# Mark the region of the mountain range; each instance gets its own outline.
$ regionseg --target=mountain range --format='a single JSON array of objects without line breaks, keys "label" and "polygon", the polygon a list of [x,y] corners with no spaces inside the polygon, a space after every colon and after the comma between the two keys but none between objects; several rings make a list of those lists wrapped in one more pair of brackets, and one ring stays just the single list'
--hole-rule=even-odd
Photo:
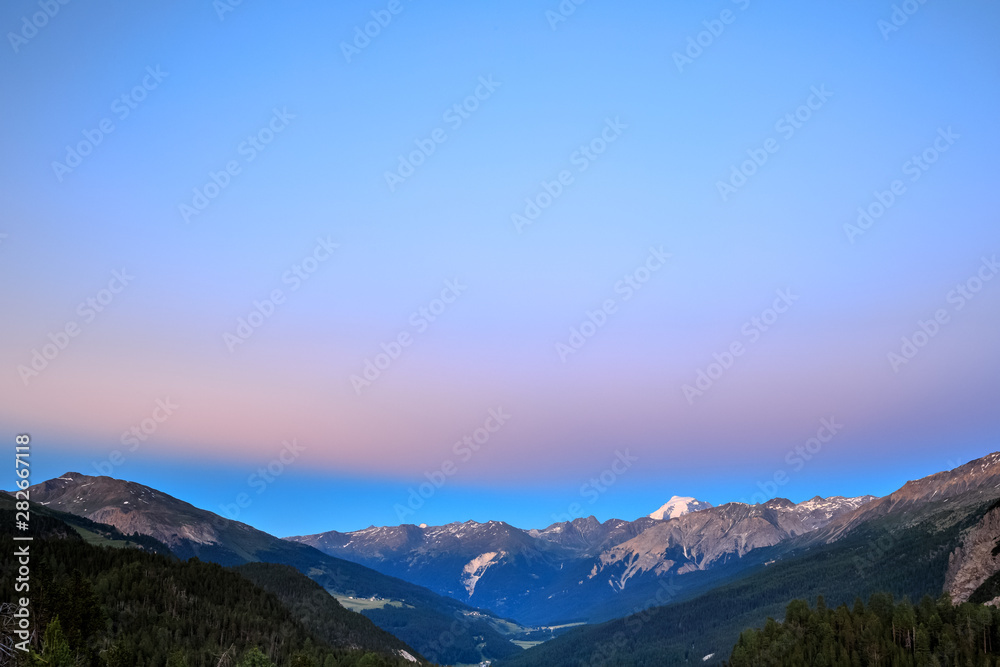
[{"label": "mountain range", "polygon": [[817,529],[871,501],[874,497],[814,499],[798,504],[779,498],[760,505],[731,503],[716,507],[702,501],[675,497],[652,515],[631,521],[612,519],[602,523],[592,516],[553,524],[542,530],[522,530],[500,521],[454,523],[443,526],[416,526],[376,527],[345,533],[333,531],[287,539],[316,547],[329,555],[357,562],[389,575],[417,583],[439,593],[532,624],[550,625],[578,621],[591,622],[610,619],[620,611],[622,601],[642,600],[654,593],[667,576],[676,590],[689,589],[710,580],[705,577],[675,576],[707,571],[731,563],[736,570],[747,553]]},{"label": "mountain range", "polygon": [[[228,565],[293,608],[305,587],[293,578],[304,573],[334,598],[406,643],[392,650],[443,663],[472,663],[487,659],[504,665],[560,667],[588,663],[613,642],[615,660],[622,665],[681,664],[710,654],[724,660],[742,629],[763,623],[768,614],[779,617],[790,598],[823,595],[831,602],[849,602],[854,596],[884,591],[913,598],[947,592],[957,601],[1000,602],[1000,452],[906,484],[886,497],[816,497],[798,504],[779,497],[760,504],[728,503],[716,506],[691,498],[674,496],[658,510],[633,520],[580,518],[539,529],[521,529],[500,521],[378,527],[343,533],[335,531],[281,539],[134,482],[68,473],[28,489],[40,512],[77,519],[73,529],[83,535],[112,535],[135,548]],[[623,635],[629,637],[625,648],[610,639]],[[306,627],[321,636],[324,627]]]}]

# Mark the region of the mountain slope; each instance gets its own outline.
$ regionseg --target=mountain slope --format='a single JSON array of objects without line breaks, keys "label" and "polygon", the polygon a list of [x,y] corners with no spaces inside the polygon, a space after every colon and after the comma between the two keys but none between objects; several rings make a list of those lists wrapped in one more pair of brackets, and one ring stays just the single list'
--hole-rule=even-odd
[{"label": "mountain slope", "polygon": [[[362,613],[431,660],[454,663],[474,655],[479,659],[479,646],[485,647],[484,658],[500,658],[521,650],[498,628],[507,629],[511,624],[422,587],[381,573],[359,564],[327,555],[307,545],[282,540],[244,524],[224,518],[141,484],[105,477],[92,477],[74,473],[67,473],[58,478],[29,487],[31,498],[46,507],[109,523],[124,532],[136,531],[162,541],[181,559],[195,556],[202,560],[229,566],[258,562],[289,565],[311,578],[329,592],[343,598],[379,598],[387,605],[398,605],[392,613],[391,623],[383,609],[366,609]],[[449,646],[441,646],[437,640],[457,622],[460,618],[469,628]]]},{"label": "mountain slope", "polygon": [[759,564],[744,572],[742,576],[691,599],[662,606],[645,606],[641,612],[601,624],[575,629],[503,663],[503,667],[576,667],[594,664],[613,664],[617,667],[662,666],[702,664],[702,657],[714,653],[716,661],[727,658],[742,630],[763,624],[768,617],[779,618],[790,599],[813,599],[822,594],[829,605],[851,604],[855,596],[866,597],[881,590],[917,601],[924,595],[939,596],[944,584],[949,554],[959,542],[962,532],[976,523],[989,506],[953,508],[941,502],[922,523],[900,526],[894,517],[879,517],[834,543],[792,548],[798,537],[776,546],[762,549],[774,561],[767,565]]},{"label": "mountain slope", "polygon": [[977,459],[951,470],[939,472],[916,480],[907,481],[901,488],[885,497],[879,498],[825,526],[815,537],[820,540],[829,541],[876,517],[888,515],[904,516],[908,514],[914,522],[920,520],[922,509],[934,500],[951,501],[971,505],[981,503],[1000,495],[1000,451]]},{"label": "mountain slope", "polygon": [[[76,664],[105,664],[97,655],[117,655],[114,664],[161,665],[177,653],[191,667],[217,665],[223,652],[238,656],[255,647],[263,648],[268,656],[283,666],[291,664],[294,653],[301,653],[320,664],[342,664],[341,658],[354,664],[365,652],[380,653],[393,666],[413,664],[399,649],[407,647],[359,615],[350,635],[341,635],[343,613],[327,608],[313,608],[310,620],[314,625],[332,628],[324,637],[316,634],[274,596],[237,573],[217,565],[194,560],[184,562],[171,555],[153,553],[137,548],[113,548],[109,545],[94,546],[68,524],[33,505],[32,516],[30,619],[36,632],[35,649],[47,626],[58,616],[71,650],[81,658]],[[13,541],[14,511],[0,508],[0,547],[7,553],[26,543]],[[0,587],[14,591],[15,568],[1,568]],[[310,583],[309,579],[291,569],[292,578]]]},{"label": "mountain slope", "polygon": [[[152,537],[134,532],[126,535],[113,526],[93,521],[84,517],[60,511],[32,502],[32,531],[37,535],[40,517],[53,520],[44,522],[56,536],[67,537],[63,531],[70,530],[90,544],[98,546],[107,546],[119,548],[129,547],[170,556],[171,552],[166,545]],[[15,512],[16,497],[0,490],[0,509]]]},{"label": "mountain slope", "polygon": [[[768,616],[779,618],[786,603],[793,598],[812,599],[822,594],[830,606],[882,591],[916,600],[925,595],[936,597],[955,581],[966,581],[966,591],[983,578],[993,565],[969,566],[970,562],[994,558],[996,512],[1000,495],[999,455],[993,454],[958,468],[906,483],[899,491],[846,512],[823,527],[749,553],[770,555],[770,561],[748,569],[739,578],[691,599],[653,608],[606,623],[574,630],[505,663],[505,667],[568,667],[607,661],[619,666],[691,664],[714,652],[716,660],[726,658],[741,630],[762,624]],[[970,601],[984,602],[1000,596],[1000,573],[994,573],[971,594]],[[822,509],[815,503],[806,512]]]},{"label": "mountain slope", "polygon": [[249,563],[232,568],[259,588],[276,596],[292,613],[306,629],[333,647],[353,649],[378,647],[384,652],[415,661],[420,657],[417,652],[391,634],[375,626],[370,619],[346,609],[319,585],[290,566],[266,563]]}]

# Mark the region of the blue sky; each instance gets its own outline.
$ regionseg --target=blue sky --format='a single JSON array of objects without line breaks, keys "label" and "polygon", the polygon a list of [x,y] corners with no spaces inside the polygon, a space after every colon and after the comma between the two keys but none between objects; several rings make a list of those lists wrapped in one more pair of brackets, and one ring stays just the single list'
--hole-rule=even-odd
[{"label": "blue sky", "polygon": [[[0,170],[0,306],[5,314],[0,351],[0,422],[7,433],[31,432],[39,477],[96,470],[116,449],[125,453],[111,474],[151,484],[211,510],[229,502],[292,439],[303,452],[241,514],[253,524],[280,534],[398,522],[394,506],[450,459],[456,469],[408,522],[503,519],[522,526],[544,526],[581,498],[580,488],[627,450],[638,460],[585,510],[602,518],[646,515],[675,493],[718,502],[748,498],[780,469],[789,473],[780,495],[887,493],[905,481],[998,450],[997,389],[1000,281],[992,281],[1000,240],[996,220],[998,9],[994,4],[913,4],[904,22],[891,3],[816,4],[794,9],[744,1],[684,6],[587,2],[558,22],[556,2],[424,4],[405,1],[329,5],[199,4],[110,7],[17,2],[0,9],[7,45],[0,58],[5,99]],[[831,417],[844,425],[800,470],[786,459]],[[497,408],[512,415],[465,461],[454,444],[482,428]],[[145,420],[152,431],[130,452],[121,435]],[[154,411],[165,398],[180,406],[168,416]],[[858,228],[859,208],[875,214],[868,228]],[[366,25],[373,37],[344,53]]]}]

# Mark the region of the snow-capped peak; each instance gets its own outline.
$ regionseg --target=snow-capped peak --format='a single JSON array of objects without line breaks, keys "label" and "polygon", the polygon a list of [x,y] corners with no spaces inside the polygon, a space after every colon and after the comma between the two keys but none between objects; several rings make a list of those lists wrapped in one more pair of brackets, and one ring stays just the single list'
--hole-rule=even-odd
[{"label": "snow-capped peak", "polygon": [[684,497],[672,496],[668,502],[652,513],[647,516],[657,520],[676,518],[688,513],[710,508],[713,506],[710,503],[697,500],[691,497]]}]

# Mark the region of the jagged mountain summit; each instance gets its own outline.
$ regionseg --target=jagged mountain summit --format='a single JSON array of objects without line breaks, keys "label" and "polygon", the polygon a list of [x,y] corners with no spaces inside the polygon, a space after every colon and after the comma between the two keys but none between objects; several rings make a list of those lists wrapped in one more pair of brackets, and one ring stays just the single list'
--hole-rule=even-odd
[{"label": "jagged mountain summit", "polygon": [[667,502],[658,509],[648,515],[651,519],[662,520],[672,518],[676,518],[692,512],[712,508],[711,504],[707,502],[697,500],[691,497],[681,497],[674,495]]},{"label": "jagged mountain summit", "polygon": [[874,496],[854,498],[835,497],[824,499],[818,496],[797,505],[781,497],[759,504],[730,503],[703,511],[693,512],[651,526],[635,537],[602,553],[589,576],[594,577],[604,573],[613,587],[624,588],[631,577],[648,572],[658,575],[681,574],[708,569],[718,563],[741,557],[758,548],[773,546],[791,537],[799,536],[827,525],[836,518],[851,512],[873,500]]}]

